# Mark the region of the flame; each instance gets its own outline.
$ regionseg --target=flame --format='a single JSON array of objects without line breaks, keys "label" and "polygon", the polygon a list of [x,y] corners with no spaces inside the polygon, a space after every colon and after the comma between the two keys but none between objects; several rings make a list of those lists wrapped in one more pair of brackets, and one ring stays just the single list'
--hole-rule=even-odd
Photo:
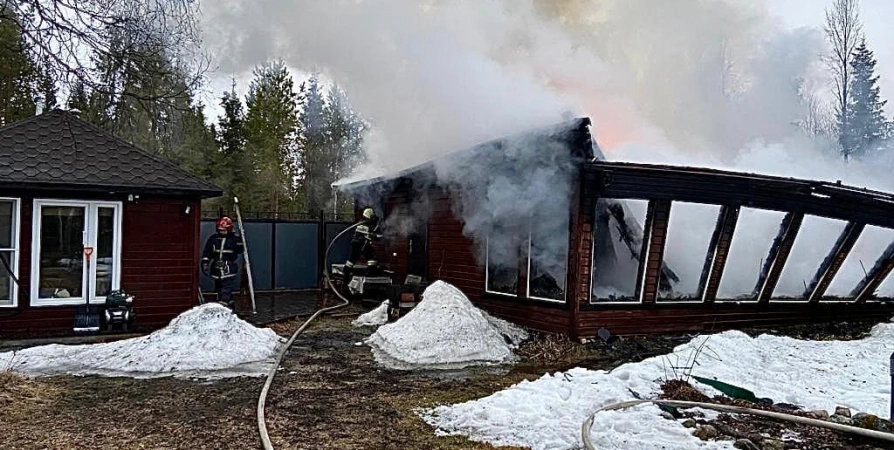
[{"label": "flame", "polygon": [[566,76],[551,76],[547,82],[547,86],[572,101],[578,109],[581,114],[591,118],[593,125],[593,133],[596,140],[601,149],[608,154],[615,153],[622,145],[642,141],[648,139],[649,134],[643,125],[643,121],[638,117],[632,104],[621,96],[594,82]]}]

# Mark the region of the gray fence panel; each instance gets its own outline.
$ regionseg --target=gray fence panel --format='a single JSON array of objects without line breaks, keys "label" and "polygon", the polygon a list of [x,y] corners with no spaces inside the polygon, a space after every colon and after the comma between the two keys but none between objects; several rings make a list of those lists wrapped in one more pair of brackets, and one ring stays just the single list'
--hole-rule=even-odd
[{"label": "gray fence panel", "polygon": [[244,222],[246,243],[250,252],[249,256],[251,264],[253,285],[255,290],[268,290],[273,288],[271,275],[272,267],[272,223],[254,222]]},{"label": "gray fence panel", "polygon": [[278,290],[282,288],[293,289],[302,289],[319,287],[318,277],[319,229],[319,223],[294,223],[286,222],[276,224],[275,253],[275,286]]},{"label": "gray fence panel", "polygon": [[[346,262],[350,255],[350,244],[352,232],[349,232],[344,235],[332,246],[329,257],[331,264],[340,264]],[[326,231],[326,242],[328,246],[337,235],[342,231],[353,224],[348,223],[326,223],[325,227]]]},{"label": "gray fence panel", "polygon": [[[275,232],[273,222],[251,220],[244,222],[246,229],[246,239],[250,252],[255,290],[319,288],[318,274],[323,264],[319,250],[319,222],[277,222]],[[347,233],[333,245],[330,255],[330,263],[344,263],[350,255],[350,244],[351,234]],[[332,221],[325,224],[327,246],[337,234],[352,224]],[[200,253],[206,241],[214,232],[215,221],[206,219],[201,222],[200,233],[201,242]],[[200,288],[206,293],[214,293],[214,281],[200,273]]]}]

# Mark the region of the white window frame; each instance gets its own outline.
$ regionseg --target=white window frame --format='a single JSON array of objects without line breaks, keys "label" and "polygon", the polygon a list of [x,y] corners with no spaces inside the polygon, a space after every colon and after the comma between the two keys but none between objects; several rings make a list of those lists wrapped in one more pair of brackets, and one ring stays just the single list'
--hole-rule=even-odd
[{"label": "white window frame", "polygon": [[[541,301],[545,301],[555,303],[567,303],[568,271],[568,257],[570,253],[570,242],[569,242],[567,251],[566,250],[565,267],[565,276],[563,284],[563,294],[562,299],[539,297],[533,296],[531,293],[531,263],[532,259],[531,255],[532,243],[532,234],[529,230],[527,260],[527,274],[526,281],[527,285],[526,290],[527,298]],[[570,241],[570,232],[569,234],[569,240]]]},{"label": "white window frame", "polygon": [[517,293],[508,293],[496,291],[489,290],[489,235],[486,239],[486,247],[485,276],[485,284],[484,289],[486,293],[515,298],[519,298],[518,297]]},{"label": "white window frame", "polygon": [[[70,200],[48,199],[35,199],[33,203],[32,232],[31,302],[31,306],[63,306],[85,304],[84,296],[67,298],[53,298],[43,299],[39,298],[40,274],[41,226],[41,207],[83,207],[85,211],[85,217],[86,245],[96,248],[98,231],[98,214],[99,208],[113,208],[115,216],[114,221],[113,261],[112,284],[111,290],[120,289],[121,270],[123,207],[122,202],[104,201]],[[103,304],[106,296],[96,297],[96,257],[95,253],[91,260],[89,272],[82,271],[82,291],[86,291],[89,285],[91,304]]]},{"label": "white window frame", "polygon": [[[11,248],[0,248],[0,251],[11,253],[9,264],[15,279],[19,278],[20,245],[21,215],[21,199],[10,197],[0,197],[0,201],[11,201],[13,204],[12,213],[12,226]],[[7,304],[0,304],[0,308],[14,308],[18,307],[19,286],[8,274],[4,275],[10,278],[11,292],[11,303]]]}]

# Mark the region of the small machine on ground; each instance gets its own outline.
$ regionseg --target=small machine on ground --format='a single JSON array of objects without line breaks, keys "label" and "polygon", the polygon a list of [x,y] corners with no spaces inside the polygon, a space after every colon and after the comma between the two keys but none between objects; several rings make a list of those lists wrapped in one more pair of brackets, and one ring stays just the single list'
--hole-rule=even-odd
[{"label": "small machine on ground", "polygon": [[111,292],[106,296],[105,305],[104,319],[102,328],[106,331],[111,331],[119,326],[122,331],[128,331],[132,324],[135,316],[132,310],[133,297],[122,290],[116,290]]}]

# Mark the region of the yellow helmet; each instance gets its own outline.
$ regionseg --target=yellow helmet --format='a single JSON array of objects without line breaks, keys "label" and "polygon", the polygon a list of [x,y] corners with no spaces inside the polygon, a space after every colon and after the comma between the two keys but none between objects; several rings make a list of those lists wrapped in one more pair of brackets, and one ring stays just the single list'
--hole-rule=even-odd
[{"label": "yellow helmet", "polygon": [[364,209],[362,214],[365,219],[373,219],[375,216],[375,212],[372,207],[368,207]]}]

